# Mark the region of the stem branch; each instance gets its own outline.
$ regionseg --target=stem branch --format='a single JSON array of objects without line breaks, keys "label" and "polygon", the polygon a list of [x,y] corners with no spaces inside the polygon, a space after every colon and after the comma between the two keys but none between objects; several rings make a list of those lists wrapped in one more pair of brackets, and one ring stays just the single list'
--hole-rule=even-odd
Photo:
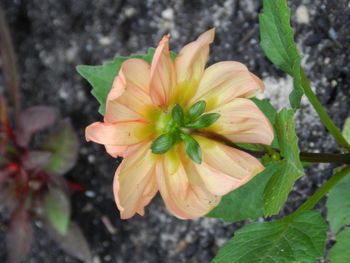
[{"label": "stem branch", "polygon": [[335,139],[337,143],[341,146],[345,147],[346,149],[350,150],[350,145],[343,136],[326,111],[311,88],[310,83],[306,76],[304,71],[302,69],[301,72],[301,79],[302,87],[306,96],[307,96],[310,102],[311,103],[318,114],[322,122],[327,129],[332,135]]},{"label": "stem branch", "polygon": [[293,215],[299,214],[299,213],[310,210],[328,193],[330,189],[331,189],[344,177],[350,173],[350,166],[345,167],[345,168],[338,172],[334,175],[320,188],[294,212]]}]

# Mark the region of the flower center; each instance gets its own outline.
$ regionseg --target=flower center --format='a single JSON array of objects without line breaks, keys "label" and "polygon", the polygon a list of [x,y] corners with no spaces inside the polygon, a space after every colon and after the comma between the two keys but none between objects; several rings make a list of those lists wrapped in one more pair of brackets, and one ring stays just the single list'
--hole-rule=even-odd
[{"label": "flower center", "polygon": [[201,163],[201,150],[198,143],[191,135],[192,132],[198,129],[206,128],[216,122],[220,116],[218,113],[208,113],[204,114],[206,105],[206,101],[198,101],[190,107],[188,111],[184,112],[181,106],[177,104],[172,108],[171,112],[164,112],[160,113],[158,120],[156,123],[156,128],[157,134],[161,134],[153,142],[151,146],[152,152],[156,154],[162,154],[166,152],[176,144],[183,141],[184,142],[186,151],[190,158],[197,163]]}]

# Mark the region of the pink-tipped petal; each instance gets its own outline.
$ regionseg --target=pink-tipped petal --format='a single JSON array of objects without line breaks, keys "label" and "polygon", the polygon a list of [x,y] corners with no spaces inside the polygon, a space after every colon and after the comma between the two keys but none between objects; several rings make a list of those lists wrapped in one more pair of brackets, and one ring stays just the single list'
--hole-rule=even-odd
[{"label": "pink-tipped petal", "polygon": [[162,38],[154,54],[151,66],[150,91],[150,96],[154,104],[162,107],[166,107],[169,99],[174,89],[176,82],[175,69],[174,64],[170,56],[169,47],[169,36],[167,35]]},{"label": "pink-tipped petal", "polygon": [[117,146],[109,145],[105,145],[106,150],[108,154],[109,154],[113,157],[115,158],[120,157],[124,157],[124,155],[126,151],[128,148],[128,146]]},{"label": "pink-tipped petal", "polygon": [[177,82],[181,84],[182,83],[194,82],[198,83],[204,71],[205,65],[207,63],[209,51],[209,45],[213,42],[215,34],[215,30],[214,28],[207,31],[202,34],[194,41],[184,46],[179,53],[175,60],[176,71],[177,77]]},{"label": "pink-tipped petal", "polygon": [[149,139],[152,133],[151,129],[149,124],[142,122],[123,122],[110,124],[106,123],[97,122],[92,124],[87,127],[85,132],[87,141],[93,141],[100,144],[115,146],[121,146],[132,145],[143,141]]},{"label": "pink-tipped petal", "polygon": [[199,165],[195,164],[189,164],[193,166],[191,170],[196,172],[203,182],[206,188],[213,194],[221,196],[226,194],[234,190],[243,185],[264,169],[259,160],[245,152],[239,150],[208,139],[200,136],[195,136],[196,139],[203,149],[202,164]]},{"label": "pink-tipped petal", "polygon": [[220,105],[228,102],[236,98],[249,98],[255,95],[258,91],[262,91],[264,88],[263,82],[248,70],[246,66],[238,62],[232,61],[225,61],[214,64],[206,69],[201,80],[197,91],[191,101],[193,103],[199,100],[206,100],[209,111],[210,110]]},{"label": "pink-tipped petal", "polygon": [[137,213],[143,216],[144,212],[144,207],[147,206],[158,191],[155,175],[155,161],[150,149],[150,143],[146,143],[135,146],[131,146],[127,151],[125,158],[118,168],[115,175],[113,185],[114,197],[122,219],[129,219]]},{"label": "pink-tipped petal", "polygon": [[145,114],[152,104],[149,94],[150,67],[144,60],[138,59],[127,59],[122,65],[117,76],[113,82],[113,86],[107,98],[106,112],[103,120],[110,123],[118,121],[129,121],[142,119],[146,119]]},{"label": "pink-tipped petal", "polygon": [[238,98],[213,110],[221,115],[219,119],[211,126],[206,129],[207,130],[222,135],[236,143],[253,143],[269,145],[272,143],[274,136],[274,131],[269,121],[261,111],[250,99]]},{"label": "pink-tipped petal", "polygon": [[159,190],[167,208],[172,214],[181,219],[195,219],[205,215],[217,205],[220,201],[220,197],[214,195],[208,191],[203,183],[197,175],[193,175],[191,171],[185,169],[183,163],[179,163],[176,170],[171,174],[167,173],[166,160],[167,156],[165,154],[163,161],[159,161],[157,164],[157,182]]},{"label": "pink-tipped petal", "polygon": [[180,51],[175,60],[176,76],[177,80],[177,84],[171,102],[174,103],[179,103],[183,105],[187,105],[195,93],[199,83],[204,71],[204,69],[208,59],[209,49],[209,45],[213,42],[215,33],[215,29],[213,28],[200,35],[197,40],[190,43],[183,47]]}]

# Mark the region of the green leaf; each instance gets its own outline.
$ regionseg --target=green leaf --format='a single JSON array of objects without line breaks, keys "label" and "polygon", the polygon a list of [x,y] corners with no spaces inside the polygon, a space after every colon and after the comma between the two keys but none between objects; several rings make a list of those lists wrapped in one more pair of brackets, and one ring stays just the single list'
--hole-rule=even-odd
[{"label": "green leaf", "polygon": [[300,84],[301,76],[301,72],[300,57],[294,40],[294,36],[292,28],[290,24],[290,11],[287,5],[287,0],[263,0],[263,12],[259,15],[261,46],[266,56],[270,59],[270,61],[279,68],[294,78],[294,89],[290,95],[290,103],[294,110],[300,107],[300,101],[303,94],[303,90]]},{"label": "green leaf", "polygon": [[270,163],[261,173],[257,175],[251,180],[249,182],[228,194],[223,197],[219,205],[210,212],[207,216],[214,218],[220,218],[227,222],[231,223],[247,219],[255,219],[264,215],[263,204],[264,206],[263,196],[263,192],[266,185],[268,181],[275,172],[278,165],[277,163]]},{"label": "green leaf", "polygon": [[181,135],[181,139],[184,141],[185,147],[186,152],[188,155],[195,163],[200,164],[202,160],[202,154],[200,146],[196,140],[191,136],[188,134],[182,133]]},{"label": "green leaf", "polygon": [[296,180],[301,177],[304,173],[302,164],[299,158],[299,154],[298,139],[295,131],[294,120],[294,114],[293,110],[284,109],[278,113],[276,117],[276,122],[275,126],[278,140],[280,145],[281,155],[284,159],[280,161],[276,172],[272,176],[267,185],[264,192],[264,207],[266,216],[277,214],[286,200]]},{"label": "green leaf", "polygon": [[294,217],[286,217],[276,221],[271,222],[257,223],[245,226],[236,232],[233,238],[221,248],[212,263],[232,263],[251,262],[268,263],[272,262],[285,263],[294,262],[313,263],[323,255],[326,236],[327,226],[320,214],[317,212],[306,212]]},{"label": "green leaf", "polygon": [[188,111],[187,116],[190,121],[193,120],[194,120],[204,113],[206,106],[206,102],[203,100],[201,100],[192,105]]},{"label": "green leaf", "polygon": [[177,104],[173,107],[172,112],[172,118],[175,123],[181,126],[184,120],[184,113],[182,107],[178,104]]},{"label": "green leaf", "polygon": [[49,160],[44,169],[48,172],[59,175],[63,175],[68,171],[75,165],[78,153],[79,144],[77,136],[71,124],[67,119],[61,122],[58,130],[50,134],[46,141],[41,148],[46,151],[51,153],[51,156]]},{"label": "green leaf", "polygon": [[331,263],[346,263],[350,262],[350,250],[349,252],[350,244],[350,228],[347,228],[336,235],[336,240],[337,240],[335,244],[330,250],[328,255],[328,259],[329,259]]},{"label": "green leaf", "polygon": [[193,122],[185,125],[186,128],[199,129],[208,127],[217,121],[220,116],[220,114],[216,113],[209,113],[203,115]]},{"label": "green leaf", "polygon": [[350,174],[348,174],[332,188],[328,196],[326,206],[328,211],[327,215],[327,219],[333,232],[336,233],[345,225],[350,224]]},{"label": "green leaf", "polygon": [[153,153],[157,154],[161,154],[166,152],[174,145],[176,140],[175,139],[174,135],[170,133],[168,133],[166,134],[160,135],[159,137],[154,140],[151,146],[151,149]]},{"label": "green leaf", "polygon": [[99,112],[104,115],[105,111],[107,96],[112,87],[114,79],[117,75],[122,64],[126,60],[132,58],[137,58],[145,60],[146,62],[150,64],[152,60],[155,50],[154,48],[149,48],[147,54],[143,55],[120,56],[117,57],[112,60],[107,62],[102,65],[93,66],[89,65],[80,65],[76,68],[79,74],[87,80],[93,87],[92,92],[93,96],[97,99],[100,104]]},{"label": "green leaf", "polygon": [[70,216],[70,202],[68,197],[65,192],[58,188],[50,187],[45,197],[44,201],[44,205],[45,213],[52,225],[60,234],[65,235],[67,232]]},{"label": "green leaf", "polygon": [[347,142],[350,143],[350,116],[348,117],[346,118],[348,119],[346,119],[344,124],[342,133]]}]

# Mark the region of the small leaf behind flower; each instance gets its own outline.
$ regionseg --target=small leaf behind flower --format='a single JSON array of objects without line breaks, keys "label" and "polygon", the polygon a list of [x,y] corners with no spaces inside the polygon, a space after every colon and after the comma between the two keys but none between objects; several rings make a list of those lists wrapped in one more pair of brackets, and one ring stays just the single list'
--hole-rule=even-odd
[{"label": "small leaf behind flower", "polygon": [[195,163],[200,164],[202,161],[202,154],[201,149],[199,144],[193,137],[188,134],[183,133],[180,135],[182,140],[184,141],[185,147],[186,152],[188,155]]},{"label": "small leaf behind flower", "polygon": [[59,233],[63,235],[67,233],[67,229],[69,224],[70,214],[71,213],[70,208],[70,202],[68,197],[65,192],[58,188],[50,187],[49,186],[49,190],[46,195],[44,201],[44,205],[45,213],[49,221],[52,225]]},{"label": "small leaf behind flower", "polygon": [[194,120],[204,113],[206,106],[206,102],[203,100],[201,100],[192,105],[188,111],[187,116],[190,121]]},{"label": "small leaf behind flower", "polygon": [[208,127],[214,123],[219,119],[220,115],[221,114],[215,113],[209,113],[201,116],[197,119],[191,123],[185,125],[186,128],[197,129],[199,129]]},{"label": "small leaf behind flower", "polygon": [[170,133],[166,133],[168,134],[163,134],[154,140],[151,146],[152,153],[159,154],[165,153],[166,152],[174,145],[176,141],[174,136]]}]

